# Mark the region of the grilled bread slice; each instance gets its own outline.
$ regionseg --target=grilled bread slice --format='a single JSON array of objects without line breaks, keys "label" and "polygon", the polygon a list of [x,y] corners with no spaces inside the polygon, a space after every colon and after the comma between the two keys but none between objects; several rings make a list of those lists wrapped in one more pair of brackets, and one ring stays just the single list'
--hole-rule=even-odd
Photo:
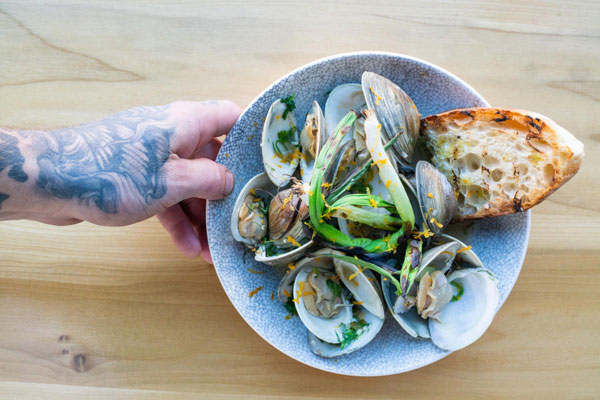
[{"label": "grilled bread slice", "polygon": [[459,209],[455,220],[461,220],[502,215],[526,210],[539,203],[572,177],[580,167],[584,153],[582,143],[566,130],[547,117],[525,110],[492,108],[469,108],[449,111],[422,119],[420,133],[425,139],[426,145],[432,155],[432,162],[448,179],[453,186],[458,199]]}]

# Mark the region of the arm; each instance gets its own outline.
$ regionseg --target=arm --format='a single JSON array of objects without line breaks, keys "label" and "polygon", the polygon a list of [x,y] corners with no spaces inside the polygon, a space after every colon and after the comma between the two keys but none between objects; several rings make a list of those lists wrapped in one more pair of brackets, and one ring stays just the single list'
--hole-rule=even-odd
[{"label": "arm", "polygon": [[204,224],[205,199],[216,199],[227,195],[233,188],[233,176],[225,168],[213,162],[221,144],[215,137],[228,133],[239,114],[239,108],[231,103],[222,101],[206,103],[179,102],[157,107],[139,107],[117,113],[97,122],[70,128],[48,131],[17,131],[0,129],[0,220],[17,219],[30,219],[58,225],[63,225],[86,221],[102,225],[126,225],[157,215],[181,251],[190,256],[201,254],[210,261]]}]

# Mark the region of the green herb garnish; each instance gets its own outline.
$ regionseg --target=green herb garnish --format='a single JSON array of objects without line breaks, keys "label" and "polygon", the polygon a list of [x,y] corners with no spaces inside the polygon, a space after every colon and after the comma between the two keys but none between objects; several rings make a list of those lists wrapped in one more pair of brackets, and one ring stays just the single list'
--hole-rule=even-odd
[{"label": "green herb garnish", "polygon": [[274,245],[271,241],[268,241],[266,237],[265,237],[263,241],[263,246],[266,256],[269,257],[276,255],[279,251],[278,247]]},{"label": "green herb garnish", "polygon": [[358,320],[351,322],[350,326],[346,326],[345,324],[341,324],[342,330],[342,338],[343,338],[340,342],[340,349],[342,350],[349,346],[353,342],[359,338],[365,331],[357,332],[360,330],[370,325],[363,320],[359,319]]},{"label": "green herb garnish", "polygon": [[281,98],[280,101],[284,104],[286,105],[286,109],[283,113],[281,118],[286,119],[288,113],[293,111],[296,107],[294,99],[295,95],[296,94],[292,94],[291,96],[285,98]]},{"label": "green herb garnish", "polygon": [[267,216],[268,216],[269,206],[266,202],[261,201],[259,205],[259,209]]},{"label": "green herb garnish", "polygon": [[278,140],[272,143],[274,153],[278,155],[281,159],[283,157],[283,153],[280,148],[279,144],[283,145],[286,151],[288,150],[287,144],[294,144],[294,135],[296,132],[297,127],[292,127],[287,130],[282,130],[277,133]]},{"label": "green herb garnish", "polygon": [[297,311],[295,305],[291,296],[289,296],[286,303],[285,302],[284,306],[289,313],[289,314],[293,315],[297,315]]},{"label": "green herb garnish", "polygon": [[450,284],[454,286],[457,290],[457,294],[452,297],[451,302],[454,302],[460,300],[461,296],[464,294],[464,290],[462,286],[458,283],[454,281],[450,282]]},{"label": "green herb garnish", "polygon": [[319,272],[317,267],[315,266],[313,266],[313,273],[314,275],[318,275]]},{"label": "green herb garnish", "polygon": [[334,295],[334,297],[341,297],[342,289],[341,285],[338,283],[330,279],[329,278],[326,282],[327,285]]}]

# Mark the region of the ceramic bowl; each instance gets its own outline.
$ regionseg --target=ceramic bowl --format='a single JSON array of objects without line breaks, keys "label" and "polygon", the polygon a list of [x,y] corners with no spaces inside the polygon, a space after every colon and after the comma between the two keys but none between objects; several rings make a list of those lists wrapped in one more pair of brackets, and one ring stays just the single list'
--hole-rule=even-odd
[{"label": "ceramic bowl", "polygon": [[[424,366],[447,356],[449,352],[439,349],[430,342],[411,338],[389,315],[377,337],[365,347],[351,354],[335,359],[320,358],[310,351],[307,342],[307,331],[298,318],[285,319],[287,312],[276,296],[277,287],[284,270],[256,263],[251,252],[242,244],[234,241],[229,228],[232,209],[239,192],[248,180],[263,170],[260,146],[260,137],[265,116],[273,101],[294,93],[297,108],[293,111],[297,121],[303,121],[312,101],[316,99],[323,108],[330,89],[344,83],[360,83],[362,71],[372,71],[390,79],[401,87],[413,100],[423,116],[458,108],[489,105],[476,91],[456,76],[430,63],[403,55],[377,52],[363,52],[338,55],[315,61],[287,74],[262,92],[245,110],[225,140],[216,161],[231,169],[236,179],[233,192],[224,200],[210,201],[207,207],[207,222],[208,240],[216,271],[226,293],[234,306],[252,329],[273,346],[290,357],[315,368],[340,374],[359,376],[380,376],[400,373]],[[512,215],[476,221],[472,225],[468,243],[498,279],[500,294],[500,307],[507,298],[519,274],[526,251],[529,234],[530,214],[526,212]],[[259,287],[263,288],[252,297],[248,294]],[[254,274],[248,270],[264,271],[264,274]]]}]

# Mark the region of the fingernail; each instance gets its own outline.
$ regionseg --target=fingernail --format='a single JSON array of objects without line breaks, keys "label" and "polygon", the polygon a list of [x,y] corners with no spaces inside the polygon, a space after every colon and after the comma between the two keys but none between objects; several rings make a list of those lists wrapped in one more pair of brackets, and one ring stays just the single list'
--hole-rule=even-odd
[{"label": "fingernail", "polygon": [[225,185],[224,194],[225,196],[229,194],[233,190],[234,182],[234,178],[233,174],[229,171],[227,171],[226,174],[225,181]]}]

